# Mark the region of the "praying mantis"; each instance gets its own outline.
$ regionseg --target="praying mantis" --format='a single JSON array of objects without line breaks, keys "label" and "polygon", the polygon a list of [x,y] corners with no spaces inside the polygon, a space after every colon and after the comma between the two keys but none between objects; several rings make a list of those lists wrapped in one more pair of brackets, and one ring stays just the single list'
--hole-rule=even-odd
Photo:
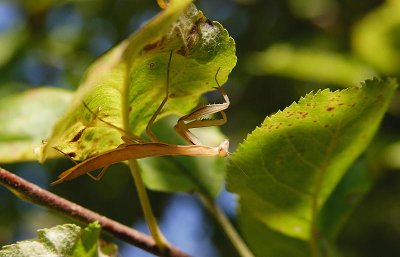
[{"label": "praying mantis", "polygon": [[[129,143],[123,144],[116,148],[105,152],[90,158],[61,173],[56,181],[51,184],[54,185],[71,180],[83,174],[87,174],[93,179],[98,180],[102,177],[107,168],[112,164],[127,160],[162,156],[174,156],[178,155],[185,156],[215,156],[226,157],[228,154],[229,141],[226,139],[217,147],[202,145],[196,136],[189,131],[190,129],[203,127],[224,125],[228,120],[224,111],[229,107],[230,103],[228,96],[218,82],[217,77],[220,67],[215,74],[215,80],[217,84],[216,88],[224,98],[224,102],[219,104],[211,104],[203,106],[180,118],[174,128],[190,145],[175,145],[158,142],[156,136],[152,133],[151,128],[154,122],[169,98],[169,74],[172,57],[172,50],[169,56],[169,60],[167,66],[166,94],[160,105],[147,124],[146,131],[152,142]],[[105,121],[92,111],[84,102],[85,107],[97,118],[119,131],[124,130]],[[218,119],[205,119],[206,116],[221,113],[222,118]],[[89,172],[102,168],[98,176],[92,176]],[[123,134],[130,134],[128,132]]]}]

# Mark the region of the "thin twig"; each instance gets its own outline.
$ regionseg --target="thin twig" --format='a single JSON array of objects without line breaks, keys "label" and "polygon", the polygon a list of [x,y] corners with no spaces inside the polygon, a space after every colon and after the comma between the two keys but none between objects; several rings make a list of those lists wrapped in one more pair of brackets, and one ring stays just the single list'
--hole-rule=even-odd
[{"label": "thin twig", "polygon": [[[156,255],[160,255],[160,251],[152,238],[140,232],[83,207],[58,196],[29,182],[4,169],[0,168],[0,183],[11,191],[18,197],[26,201],[34,203],[57,211],[63,214],[83,222],[88,223],[98,221],[101,226],[103,231],[112,235],[126,242]],[[189,255],[174,247],[170,246],[163,256],[174,257],[188,257]]]},{"label": "thin twig", "polygon": [[135,183],[140,203],[141,204],[144,216],[150,232],[156,244],[161,251],[168,249],[168,242],[163,235],[159,227],[151,206],[147,192],[142,178],[140,173],[140,169],[138,164],[136,160],[129,160],[129,165],[133,179]]},{"label": "thin twig", "polygon": [[204,205],[210,212],[222,228],[241,257],[255,257],[251,251],[232,225],[229,220],[220,208],[216,205],[214,201],[206,196],[201,194],[197,194],[199,198]]}]

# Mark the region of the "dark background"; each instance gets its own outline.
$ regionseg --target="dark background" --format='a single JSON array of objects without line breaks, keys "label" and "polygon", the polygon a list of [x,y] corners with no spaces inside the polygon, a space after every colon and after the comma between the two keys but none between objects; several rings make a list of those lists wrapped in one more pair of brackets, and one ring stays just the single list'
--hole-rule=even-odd
[{"label": "dark background", "polygon": [[[400,77],[400,65],[387,68],[372,61],[358,52],[354,44],[357,24],[383,6],[386,2],[375,0],[307,0],[303,1],[257,0],[204,0],[194,2],[210,20],[217,20],[227,29],[236,42],[238,63],[225,87],[233,103],[227,113],[229,121],[222,129],[232,143],[232,150],[267,116],[289,105],[309,92],[325,88],[338,89],[351,85],[342,82],[369,79],[371,75]],[[0,98],[14,93],[46,85],[75,90],[84,71],[92,61],[140,27],[140,25],[160,11],[155,1],[128,0],[56,1],[47,0],[31,1],[12,1],[0,0]],[[374,184],[360,205],[349,218],[338,239],[338,247],[343,256],[383,257],[400,256],[400,202],[398,196],[400,192],[400,156],[400,96],[398,92],[378,133],[368,150],[359,159],[366,162]],[[235,252],[224,235],[194,197],[182,194],[174,195],[152,192],[151,199],[156,212],[160,217],[161,228],[169,239],[180,248],[198,256],[235,256]],[[142,215],[129,173],[124,165],[114,165],[101,182],[95,183],[85,178],[50,189],[57,193],[123,223],[145,231]],[[0,187],[0,246],[34,237],[36,229],[51,226],[65,222],[64,218],[39,207],[21,201],[5,189]],[[321,78],[318,70],[307,76],[299,76],[289,69],[282,72],[274,72],[275,62],[270,63],[272,71],[260,72],[252,53],[269,49],[276,44],[283,44],[294,49],[308,49],[311,59],[299,68],[318,66],[327,69],[334,79]],[[71,166],[68,160],[52,160],[42,166],[34,162],[8,165],[4,167],[37,184],[46,188],[59,172]],[[312,61],[316,53],[332,53],[346,60],[355,60],[371,72],[361,76],[351,73],[345,78],[326,62]],[[391,32],[385,34],[394,50],[393,60],[400,60],[400,20]],[[219,202],[230,217],[236,216],[233,196],[223,192]],[[133,247],[118,241],[122,256],[130,256],[133,251],[139,256],[149,256]],[[372,53],[380,54],[378,50],[370,47]]]}]

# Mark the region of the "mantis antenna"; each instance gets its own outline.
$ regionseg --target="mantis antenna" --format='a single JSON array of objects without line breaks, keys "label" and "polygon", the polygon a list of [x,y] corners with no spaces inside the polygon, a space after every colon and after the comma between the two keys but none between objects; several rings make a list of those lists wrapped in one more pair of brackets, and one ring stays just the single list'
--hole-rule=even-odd
[{"label": "mantis antenna", "polygon": [[[188,130],[192,128],[196,128],[226,124],[227,119],[224,110],[228,108],[230,103],[227,95],[219,84],[217,78],[220,68],[218,70],[215,76],[215,80],[218,86],[217,88],[223,97],[225,102],[221,104],[212,104],[201,107],[184,116],[179,119],[175,128],[178,133],[187,141],[192,144],[187,146],[166,144],[157,142],[157,139],[151,130],[151,126],[169,98],[169,73],[172,56],[171,50],[167,67],[166,95],[158,108],[151,118],[147,125],[146,130],[152,141],[147,143],[123,144],[116,148],[90,158],[61,173],[56,181],[51,184],[55,185],[75,178],[86,173],[93,179],[98,180],[102,177],[107,168],[112,164],[131,159],[137,159],[149,157],[182,155],[183,156],[219,156],[224,157],[228,156],[229,141],[225,140],[217,147],[201,145],[200,141]],[[122,130],[126,136],[131,134],[118,127],[100,118],[97,114],[90,110],[86,104],[84,104],[86,108],[99,119],[119,131]],[[221,113],[223,119],[211,120],[207,120],[203,117],[216,113]],[[89,172],[101,168],[103,168],[97,177],[90,174]]]}]

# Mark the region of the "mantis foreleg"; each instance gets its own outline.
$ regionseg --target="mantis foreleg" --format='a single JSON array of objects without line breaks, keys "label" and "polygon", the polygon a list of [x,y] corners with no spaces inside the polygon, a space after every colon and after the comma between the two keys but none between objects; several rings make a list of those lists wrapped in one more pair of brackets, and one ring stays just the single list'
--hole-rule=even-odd
[{"label": "mantis foreleg", "polygon": [[[189,114],[184,116],[180,118],[174,128],[186,141],[192,144],[197,145],[201,144],[199,140],[188,129],[195,128],[205,127],[212,126],[219,126],[224,124],[228,121],[226,115],[224,111],[229,107],[230,103],[228,96],[218,82],[217,77],[220,67],[215,76],[215,80],[218,86],[217,89],[221,94],[224,98],[225,102],[221,104],[212,104],[201,107],[195,110]],[[216,113],[221,113],[222,119],[203,119],[207,116]]]}]

